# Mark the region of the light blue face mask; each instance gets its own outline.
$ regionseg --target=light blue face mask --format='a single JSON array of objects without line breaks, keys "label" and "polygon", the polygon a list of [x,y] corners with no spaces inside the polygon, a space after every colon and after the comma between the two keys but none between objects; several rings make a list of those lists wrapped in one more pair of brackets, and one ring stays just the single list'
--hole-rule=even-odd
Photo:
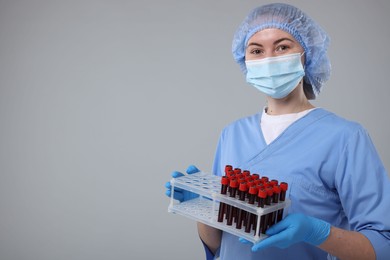
[{"label": "light blue face mask", "polygon": [[247,73],[246,78],[247,82],[255,87],[262,92],[271,97],[276,99],[280,99],[285,97],[293,91],[305,74],[300,57],[304,54],[296,53],[292,54],[255,60],[250,60],[246,61]]}]

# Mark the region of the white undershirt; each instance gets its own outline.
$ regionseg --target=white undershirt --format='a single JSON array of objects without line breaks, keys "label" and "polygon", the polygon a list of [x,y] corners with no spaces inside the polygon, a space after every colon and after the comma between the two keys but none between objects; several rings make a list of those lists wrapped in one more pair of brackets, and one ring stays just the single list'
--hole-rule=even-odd
[{"label": "white undershirt", "polygon": [[265,112],[267,108],[264,108],[262,113],[260,126],[265,140],[267,145],[277,138],[285,129],[297,120],[309,113],[316,108],[309,109],[298,113],[294,113],[281,115],[269,115]]}]

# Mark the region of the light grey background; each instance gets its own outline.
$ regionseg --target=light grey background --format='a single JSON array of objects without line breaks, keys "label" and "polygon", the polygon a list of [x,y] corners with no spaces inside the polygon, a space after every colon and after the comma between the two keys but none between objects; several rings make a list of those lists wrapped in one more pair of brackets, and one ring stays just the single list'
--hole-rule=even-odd
[{"label": "light grey background", "polygon": [[[195,164],[205,171],[210,171],[217,140],[223,126],[238,118],[255,113],[265,105],[264,96],[246,84],[230,53],[232,36],[238,25],[253,7],[271,1],[191,1],[169,0],[165,1],[75,0],[71,1],[27,0],[0,0],[0,260],[127,259],[203,259],[203,250],[193,221],[167,213],[168,199],[164,195],[164,185],[173,170],[185,170],[188,164]],[[322,25],[332,38],[329,52],[333,67],[332,78],[315,104],[363,124],[368,130],[387,169],[390,165],[389,82],[390,0],[365,1],[288,1],[301,8]]]}]

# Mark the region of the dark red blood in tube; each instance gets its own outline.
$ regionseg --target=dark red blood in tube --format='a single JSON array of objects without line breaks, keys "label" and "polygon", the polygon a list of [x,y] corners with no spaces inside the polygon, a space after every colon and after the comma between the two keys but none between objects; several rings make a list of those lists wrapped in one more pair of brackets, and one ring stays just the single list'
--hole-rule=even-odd
[{"label": "dark red blood in tube", "polygon": [[[265,202],[266,199],[268,195],[265,189],[261,188],[258,193],[258,207],[264,208]],[[266,228],[265,215],[262,215],[260,219],[260,227],[259,234],[260,236],[260,232],[264,234],[265,234]]]},{"label": "dark red blood in tube", "polygon": [[[229,195],[230,197],[235,198],[237,190],[238,184],[237,180],[235,179],[231,179],[230,181],[229,188],[230,186]],[[230,206],[228,207],[227,218],[227,225],[232,225],[233,220],[235,211],[236,211],[234,206]]]},{"label": "dark red blood in tube", "polygon": [[[232,180],[236,180],[235,175],[234,173],[231,173],[230,177],[227,178],[229,178],[229,182],[228,191],[229,195],[231,194],[232,186],[230,184]],[[231,206],[228,204],[226,204],[225,209],[225,214],[227,220],[228,218],[228,214],[230,210]]]},{"label": "dark red blood in tube", "polygon": [[273,186],[273,193],[274,191],[273,198],[273,203],[277,203],[279,202],[279,198],[281,191],[281,190],[280,186]]},{"label": "dark red blood in tube", "polygon": [[240,182],[239,183],[238,195],[239,199],[243,201],[245,200],[245,196],[247,192],[248,188],[248,186],[244,179],[243,181],[241,178],[242,181]]},{"label": "dark red blood in tube", "polygon": [[[278,186],[273,186],[273,200],[272,202],[276,204],[277,203],[279,202],[279,197],[281,190],[282,189]],[[269,226],[271,226],[276,223],[277,216],[277,212],[275,211],[273,211],[271,215],[271,217],[269,221]]]},{"label": "dark red blood in tube", "polygon": [[[253,213],[249,213],[246,215],[246,219],[244,223],[245,227],[245,232],[248,233],[249,233],[251,229],[253,224],[254,224],[255,216]],[[254,204],[257,196],[258,191],[256,186],[251,186],[249,189],[249,198],[248,203],[250,204]]]},{"label": "dark red blood in tube", "polygon": [[264,208],[265,202],[266,197],[267,199],[267,193],[265,189],[261,188],[260,190],[259,188],[258,195],[258,207]]},{"label": "dark red blood in tube", "polygon": [[[267,193],[263,187],[261,187],[257,186],[258,190],[257,199],[257,206],[263,208],[264,208],[265,202],[266,196],[267,198]],[[260,223],[259,227],[260,231],[262,230],[265,223],[264,219],[265,217],[263,214],[260,218]],[[255,227],[257,226],[257,222],[255,223]],[[256,235],[256,230],[255,233]],[[257,218],[255,219],[257,220]]]},{"label": "dark red blood in tube", "polygon": [[[271,205],[272,202],[273,192],[272,188],[266,188],[267,196],[265,200],[265,205]],[[265,215],[264,223],[264,230],[263,228],[262,232],[264,235],[267,228],[268,230],[269,224],[270,215],[273,213],[269,213]]]},{"label": "dark red blood in tube", "polygon": [[[286,196],[286,192],[288,188],[288,184],[285,182],[281,182],[280,185],[281,193],[280,191],[279,201],[283,202],[284,201],[285,201]],[[279,209],[281,210],[278,210],[277,217],[277,222],[281,221],[283,217],[283,209]]]},{"label": "dark red blood in tube", "polygon": [[[245,201],[246,194],[248,190],[248,187],[246,182],[241,182],[239,186],[239,200],[241,201]],[[242,209],[238,209],[237,214],[236,228],[239,229],[243,228],[242,227],[242,223],[244,218],[247,213],[246,211]]]},{"label": "dark red blood in tube", "polygon": [[[229,186],[229,178],[226,176],[222,176],[221,181],[221,193],[222,195],[226,195],[228,186]],[[218,222],[223,222],[223,218],[225,214],[226,208],[226,204],[221,202],[220,201],[218,217]]]}]

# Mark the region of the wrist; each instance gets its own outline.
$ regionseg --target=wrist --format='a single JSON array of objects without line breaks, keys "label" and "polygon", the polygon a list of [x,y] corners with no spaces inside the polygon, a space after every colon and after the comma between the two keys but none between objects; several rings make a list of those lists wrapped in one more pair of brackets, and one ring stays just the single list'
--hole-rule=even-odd
[{"label": "wrist", "polygon": [[312,224],[312,229],[311,231],[305,239],[304,241],[315,246],[318,246],[325,242],[326,240],[329,236],[331,228],[331,225],[327,222],[313,217],[309,217]]}]

